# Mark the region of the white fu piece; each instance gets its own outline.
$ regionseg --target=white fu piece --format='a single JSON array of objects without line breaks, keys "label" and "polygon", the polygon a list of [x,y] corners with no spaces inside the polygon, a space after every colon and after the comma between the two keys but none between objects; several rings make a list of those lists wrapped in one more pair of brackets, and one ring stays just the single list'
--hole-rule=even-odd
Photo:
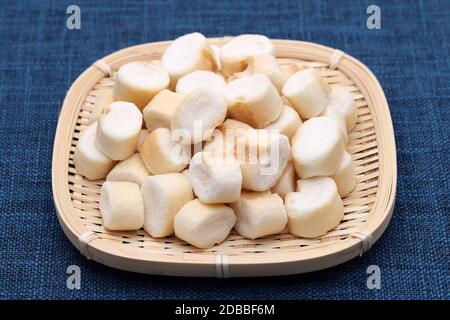
[{"label": "white fu piece", "polygon": [[183,145],[178,143],[173,139],[171,131],[166,128],[158,128],[151,133],[143,143],[141,146],[140,155],[142,160],[149,172],[155,175],[157,174],[170,173],[177,173],[182,171],[189,164],[191,151],[191,145]]},{"label": "white fu piece", "polygon": [[279,194],[281,198],[285,199],[286,195],[291,192],[295,192],[297,184],[298,177],[297,176],[292,161],[289,161],[282,175],[275,186],[270,190],[274,193],[275,193]]},{"label": "white fu piece", "polygon": [[352,93],[344,87],[340,85],[332,85],[330,95],[330,103],[338,107],[338,108],[344,116],[346,121],[346,127],[348,134],[352,131],[356,123],[357,119],[357,108]]},{"label": "white fu piece", "polygon": [[194,199],[192,188],[187,176],[181,173],[169,173],[146,177],[141,187],[144,203],[144,210],[145,214],[144,221],[144,229],[153,237],[163,237],[168,236],[174,233],[174,228],[173,226],[175,214],[188,202]]},{"label": "white fu piece", "polygon": [[110,172],[106,178],[107,181],[126,181],[135,183],[140,186],[146,177],[150,175],[149,171],[147,170],[138,153],[135,153],[130,157],[118,163]]},{"label": "white fu piece", "polygon": [[323,235],[337,226],[344,217],[344,210],[342,201],[338,193],[335,182],[330,177],[316,177],[312,178],[299,180],[299,191],[287,194],[285,201],[288,217],[288,227],[291,234],[301,237],[310,238],[315,238]]},{"label": "white fu piece", "polygon": [[202,87],[208,87],[215,90],[220,93],[221,93],[226,84],[224,78],[219,74],[209,71],[199,70],[188,74],[179,79],[176,86],[176,92],[180,94],[186,95],[190,93],[196,89]]},{"label": "white fu piece", "polygon": [[140,152],[140,148],[142,144],[148,136],[150,132],[146,129],[141,129],[138,139],[137,144],[136,152]]},{"label": "white fu piece", "polygon": [[231,203],[237,201],[240,197],[242,185],[242,175],[239,163],[234,157],[226,157],[223,153],[203,152],[198,152],[191,160],[189,168],[189,176],[196,196],[204,203]]},{"label": "white fu piece", "polygon": [[185,96],[165,89],[159,92],[147,105],[143,110],[143,117],[148,131],[151,132],[160,127],[166,128],[170,129],[171,122],[179,105],[180,105],[183,100]]},{"label": "white fu piece", "polygon": [[81,134],[76,147],[74,155],[74,163],[76,171],[89,180],[96,180],[105,178],[113,167],[115,162],[99,150],[96,145],[96,138],[97,122],[95,122],[84,129]]},{"label": "white fu piece", "polygon": [[243,188],[248,190],[257,191],[263,191],[268,190],[276,184],[283,173],[291,154],[291,150],[288,138],[285,136],[275,132],[264,130],[255,130],[240,138],[239,138],[235,146],[235,155],[241,165],[243,180]]},{"label": "white fu piece", "polygon": [[225,100],[220,93],[208,87],[201,87],[188,94],[178,107],[171,122],[171,129],[177,133],[181,138],[183,144],[194,144],[208,139],[212,135],[214,128],[223,122],[226,116],[227,108]]},{"label": "white fu piece", "polygon": [[124,231],[131,230],[138,230],[143,226],[144,218],[144,209],[143,200],[139,186],[135,183],[129,182],[107,181],[103,183],[101,190],[100,203],[100,211],[102,215],[104,227],[109,230],[120,230]]},{"label": "white fu piece", "polygon": [[319,115],[324,111],[329,102],[328,94],[329,92],[329,88],[325,81],[321,77],[319,72],[310,68],[304,70],[298,71],[289,78],[284,85],[282,91],[283,95],[288,98],[303,119],[309,119]]},{"label": "white fu piece", "polygon": [[236,217],[233,210],[229,207],[223,204],[204,204],[198,198],[185,204],[178,212],[175,216],[174,225],[175,235],[179,238],[199,248],[207,249],[224,241],[233,227],[236,221]]},{"label": "white fu piece", "polygon": [[203,70],[216,71],[218,67],[216,61],[214,50],[209,44],[206,38],[202,34],[195,32],[196,33],[187,34],[175,39],[169,47],[164,52],[161,59],[161,63],[163,67],[170,75],[172,85],[175,86],[178,80],[185,75],[197,70]]},{"label": "white fu piece", "polygon": [[133,103],[119,101],[111,104],[105,109],[99,120],[96,135],[96,144],[99,149],[109,157],[114,160],[123,160],[134,154],[136,150],[140,132],[142,125],[142,115],[140,111]]},{"label": "white fu piece", "polygon": [[243,191],[239,200],[231,205],[237,217],[237,221],[235,227],[236,231],[241,235],[247,238],[254,239],[273,234],[279,233],[284,230],[288,220],[286,210],[281,197],[277,194],[271,194],[270,191],[260,192]]},{"label": "white fu piece", "polygon": [[294,165],[297,173],[300,178],[307,178],[317,176],[328,176],[336,173],[345,148],[340,128],[335,121],[327,117],[315,117],[304,122],[295,135],[292,140],[292,154],[294,161]]},{"label": "white fu piece", "polygon": [[239,79],[229,82],[223,91],[228,107],[228,113],[231,118],[241,121],[255,128],[262,128],[274,121],[279,117],[283,109],[283,103],[276,89],[268,77],[262,74],[256,74],[252,76]]},{"label": "white fu piece", "polygon": [[284,78],[283,80],[284,73],[282,68],[278,63],[276,57],[272,54],[264,53],[262,54],[255,55],[249,58],[249,64],[247,68],[243,73],[245,74],[252,75],[257,73],[264,74],[269,78],[277,90],[280,94],[284,83]]},{"label": "white fu piece", "polygon": [[350,194],[351,191],[355,188],[356,184],[356,178],[355,169],[353,164],[351,155],[347,152],[344,152],[342,159],[336,173],[330,177],[335,181],[338,191],[341,197],[345,197]]},{"label": "white fu piece", "polygon": [[254,34],[243,34],[232,39],[224,45],[222,46],[220,55],[222,66],[222,73],[227,77],[234,73],[243,71],[247,66],[251,57],[260,54],[274,54],[274,48],[272,42],[266,36]]},{"label": "white fu piece", "polygon": [[331,105],[328,105],[324,111],[321,115],[321,116],[328,117],[336,121],[341,131],[342,137],[345,145],[347,144],[348,140],[348,136],[346,128],[346,122],[345,117],[339,109],[339,108],[334,105],[330,104]]},{"label": "white fu piece", "polygon": [[285,135],[291,140],[302,123],[302,121],[298,113],[292,108],[288,106],[284,106],[281,114],[278,119],[268,125],[263,129],[270,130],[277,130],[281,134]]},{"label": "white fu piece", "polygon": [[121,66],[118,71],[114,86],[114,97],[116,101],[125,101],[133,103],[141,110],[145,107],[152,98],[160,91],[168,87],[170,80],[169,75],[159,66],[148,62],[140,61],[134,61]]}]

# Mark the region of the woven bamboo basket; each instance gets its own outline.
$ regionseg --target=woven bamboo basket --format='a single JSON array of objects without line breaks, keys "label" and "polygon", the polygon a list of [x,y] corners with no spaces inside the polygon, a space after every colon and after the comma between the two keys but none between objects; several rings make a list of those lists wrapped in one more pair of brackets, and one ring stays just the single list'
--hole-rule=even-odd
[{"label": "woven bamboo basket", "polygon": [[[115,268],[143,273],[180,276],[231,277],[281,275],[307,272],[327,268],[347,261],[362,254],[379,238],[388,225],[394,206],[397,174],[395,141],[392,123],[386,99],[379,83],[370,70],[357,60],[343,52],[313,43],[285,40],[273,40],[277,57],[281,65],[300,63],[318,69],[329,83],[338,83],[346,86],[353,92],[358,108],[358,118],[354,131],[349,135],[348,152],[352,155],[357,175],[357,186],[349,196],[343,199],[345,216],[338,227],[318,239],[304,239],[285,233],[254,240],[245,239],[233,231],[223,243],[207,250],[197,249],[174,237],[159,239],[152,238],[142,230],[131,232],[112,232],[103,228],[101,215],[99,211],[99,192],[103,181],[90,181],[78,174],[73,165],[73,155],[81,131],[86,127],[95,98],[99,91],[113,85],[115,72],[123,64],[136,60],[158,60],[170,42],[149,43],[120,50],[96,62],[78,77],[68,92],[63,104],[57,128],[53,151],[52,178],[53,195],[59,221],[68,238],[87,258]],[[210,42],[220,46],[230,38],[213,38]]]}]

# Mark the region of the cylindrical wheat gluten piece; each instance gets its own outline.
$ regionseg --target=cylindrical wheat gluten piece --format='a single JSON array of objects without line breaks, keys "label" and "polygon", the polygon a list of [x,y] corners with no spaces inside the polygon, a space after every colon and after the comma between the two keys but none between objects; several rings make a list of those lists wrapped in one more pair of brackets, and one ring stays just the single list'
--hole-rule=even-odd
[{"label": "cylindrical wheat gluten piece", "polygon": [[114,160],[123,160],[135,153],[140,132],[142,125],[142,115],[138,108],[132,103],[120,101],[111,104],[105,109],[98,122],[96,137],[96,145],[101,151]]},{"label": "cylindrical wheat gluten piece", "polygon": [[192,186],[197,197],[204,203],[231,203],[237,201],[240,197],[242,185],[242,175],[239,163],[234,157],[226,157],[223,153],[205,152],[198,152],[191,160],[189,168],[189,175]]},{"label": "cylindrical wheat gluten piece", "polygon": [[135,153],[130,157],[118,163],[110,172],[106,178],[107,181],[126,181],[135,183],[140,186],[146,177],[150,175],[149,171],[147,170],[138,153]]},{"label": "cylindrical wheat gluten piece", "polygon": [[161,63],[163,67],[170,75],[172,85],[174,88],[178,80],[185,75],[197,70],[203,70],[216,71],[218,66],[217,66],[215,54],[212,47],[209,44],[207,40],[202,34],[196,32],[181,36],[173,41],[163,54],[161,59]]},{"label": "cylindrical wheat gluten piece", "polygon": [[330,95],[330,103],[338,107],[338,108],[344,116],[346,121],[346,127],[348,133],[352,131],[356,123],[357,117],[357,109],[356,104],[353,98],[353,94],[344,87],[340,85],[332,85]]},{"label": "cylindrical wheat gluten piece", "polygon": [[275,130],[282,134],[286,136],[291,140],[295,134],[302,123],[302,121],[298,113],[292,107],[284,106],[281,114],[278,119],[268,125],[263,129],[270,130]]},{"label": "cylindrical wheat gluten piece", "polygon": [[336,121],[340,128],[343,140],[345,145],[347,144],[348,140],[348,136],[346,128],[346,122],[345,117],[341,111],[335,105],[329,104],[324,111],[321,115],[321,116],[328,117]]},{"label": "cylindrical wheat gluten piece", "polygon": [[283,173],[291,154],[291,150],[288,138],[276,132],[264,130],[253,130],[237,140],[235,147],[235,154],[241,166],[243,178],[243,188],[248,190],[257,191],[263,191],[268,190],[276,184]]},{"label": "cylindrical wheat gluten piece", "polygon": [[283,70],[277,61],[276,57],[272,54],[266,53],[255,55],[249,58],[249,64],[247,68],[244,72],[249,72],[250,74],[254,74],[258,73],[265,74],[271,80],[273,84],[276,88],[278,92],[281,92],[284,82],[283,75]]},{"label": "cylindrical wheat gluten piece", "polygon": [[282,198],[277,194],[271,194],[270,191],[261,192],[243,191],[239,200],[231,205],[237,217],[235,229],[239,234],[247,238],[254,239],[281,232],[285,227],[288,220],[285,207]]},{"label": "cylindrical wheat gluten piece", "polygon": [[285,201],[288,217],[288,227],[291,234],[301,237],[309,238],[313,238],[321,236],[325,234],[330,230],[338,226],[344,215],[344,210],[342,201],[338,193],[335,182],[330,177],[313,177],[315,178],[304,179],[300,180],[298,192],[293,192],[286,195]]},{"label": "cylindrical wheat gluten piece", "polygon": [[174,219],[174,225],[175,235],[179,238],[199,248],[209,248],[224,241],[233,227],[236,221],[236,217],[233,210],[228,206],[221,204],[204,204],[198,198],[187,203],[179,210]]},{"label": "cylindrical wheat gluten piece", "polygon": [[242,122],[232,119],[227,119],[213,131],[213,133],[209,140],[206,142],[203,148],[203,151],[208,152],[220,152],[228,156],[233,156],[234,146],[238,138],[242,137],[250,130],[254,130],[252,127]]},{"label": "cylindrical wheat gluten piece", "polygon": [[143,110],[143,117],[148,131],[151,132],[160,127],[166,128],[170,129],[171,122],[179,105],[180,105],[183,100],[185,96],[166,89],[159,92],[146,106]]},{"label": "cylindrical wheat gluten piece", "polygon": [[105,178],[113,167],[115,162],[99,150],[96,145],[96,138],[97,122],[95,122],[84,129],[81,134],[74,153],[74,163],[76,171],[89,180],[96,180]]},{"label": "cylindrical wheat gluten piece", "polygon": [[274,54],[274,48],[269,38],[263,35],[249,34],[243,34],[232,39],[227,43],[221,47],[220,55],[222,66],[222,73],[227,77],[234,73],[243,71],[247,66],[251,57],[260,54]]},{"label": "cylindrical wheat gluten piece", "polygon": [[188,177],[181,173],[169,173],[146,177],[141,187],[144,203],[144,229],[153,237],[163,237],[168,236],[174,233],[173,221],[176,213],[189,201],[194,199],[192,188]]},{"label": "cylindrical wheat gluten piece", "polygon": [[109,89],[105,89],[99,90],[96,97],[87,123],[89,125],[97,121],[106,107],[115,101],[114,98],[113,89],[111,88],[107,88]]},{"label": "cylindrical wheat gluten piece", "polygon": [[140,152],[140,149],[141,145],[145,140],[148,136],[150,132],[146,129],[141,129],[138,139],[137,144],[136,152]]},{"label": "cylindrical wheat gluten piece", "polygon": [[282,175],[275,186],[271,188],[271,191],[280,195],[280,196],[283,200],[287,194],[291,192],[295,192],[297,184],[298,177],[297,176],[292,161],[289,161]]},{"label": "cylindrical wheat gluten piece", "polygon": [[283,103],[276,89],[268,77],[262,74],[256,74],[249,77],[238,79],[228,83],[222,92],[225,98],[228,106],[228,113],[231,118],[241,121],[255,128],[262,128],[274,121],[279,117],[283,109]]},{"label": "cylindrical wheat gluten piece", "polygon": [[308,119],[317,116],[324,111],[329,102],[328,94],[329,90],[328,86],[324,80],[323,80],[318,71],[311,69],[302,70],[297,72],[290,77],[283,86],[282,92],[292,103],[303,119]]},{"label": "cylindrical wheat gluten piece", "polygon": [[188,144],[194,144],[208,139],[213,134],[213,129],[223,122],[226,116],[227,108],[225,100],[220,93],[215,90],[208,87],[201,87],[188,94],[178,107],[171,122],[171,129],[182,137],[181,143]]},{"label": "cylindrical wheat gluten piece", "polygon": [[219,74],[209,71],[199,70],[188,74],[179,79],[176,86],[176,92],[180,94],[186,95],[190,93],[196,89],[202,87],[208,87],[218,91],[220,93],[221,93],[226,84],[224,78]]},{"label": "cylindrical wheat gluten piece", "polygon": [[140,155],[142,160],[149,172],[155,175],[157,174],[170,173],[176,173],[180,172],[188,165],[190,160],[191,146],[189,145],[183,145],[175,142],[169,129],[165,128],[158,128],[151,133],[143,143],[141,146]]},{"label": "cylindrical wheat gluten piece", "polygon": [[345,197],[353,190],[356,185],[356,176],[354,167],[351,156],[348,152],[344,152],[342,159],[338,168],[335,174],[330,177],[335,181],[337,188],[338,192],[341,197]]},{"label": "cylindrical wheat gluten piece", "polygon": [[317,176],[328,176],[336,173],[345,148],[341,131],[336,121],[327,117],[315,117],[304,122],[295,135],[292,140],[292,154],[296,171],[300,178],[307,178]]},{"label": "cylindrical wheat gluten piece", "polygon": [[136,183],[129,182],[105,181],[101,187],[100,204],[100,209],[103,219],[103,226],[109,230],[138,230],[143,226],[144,218],[144,208],[143,201],[140,189]]},{"label": "cylindrical wheat gluten piece", "polygon": [[114,83],[114,97],[116,101],[127,101],[133,103],[141,110],[145,107],[154,96],[160,91],[168,87],[170,80],[169,76],[166,71],[157,65],[142,61],[134,61],[121,66],[118,71],[116,79]]}]

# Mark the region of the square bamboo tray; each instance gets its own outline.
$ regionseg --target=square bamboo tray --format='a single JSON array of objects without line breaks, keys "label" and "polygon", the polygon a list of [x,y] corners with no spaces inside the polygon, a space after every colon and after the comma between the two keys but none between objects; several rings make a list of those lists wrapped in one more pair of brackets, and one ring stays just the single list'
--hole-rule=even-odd
[{"label": "square bamboo tray", "polygon": [[[362,254],[378,239],[387,227],[394,207],[397,176],[396,154],[394,132],[387,102],[380,84],[368,68],[354,58],[340,51],[313,43],[285,40],[272,40],[279,63],[283,65],[300,64],[319,69],[328,83],[345,85],[353,94],[358,108],[357,124],[349,137],[347,151],[352,155],[357,175],[357,186],[351,194],[343,199],[345,216],[338,227],[318,239],[305,239],[284,233],[253,240],[245,239],[233,231],[223,243],[206,250],[197,249],[174,237],[154,239],[142,230],[130,232],[115,232],[104,229],[98,203],[100,190],[103,181],[90,181],[78,174],[73,165],[73,155],[79,137],[89,120],[94,101],[100,90],[113,86],[114,74],[121,65],[135,60],[158,61],[170,41],[144,44],[120,50],[96,62],[79,76],[70,88],[64,101],[58,123],[53,150],[52,175],[53,195],[59,221],[67,237],[87,258],[112,267],[136,272],[165,275],[213,277],[236,277],[281,275],[308,272],[326,268],[342,263]],[[210,39],[211,43],[220,46],[231,38],[226,37]]]}]

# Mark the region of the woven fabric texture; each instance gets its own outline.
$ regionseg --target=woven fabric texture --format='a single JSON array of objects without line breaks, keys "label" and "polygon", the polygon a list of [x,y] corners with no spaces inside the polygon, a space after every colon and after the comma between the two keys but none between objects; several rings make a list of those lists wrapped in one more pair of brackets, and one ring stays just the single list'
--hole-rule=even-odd
[{"label": "woven fabric texture", "polygon": [[[180,1],[74,1],[81,8],[81,30],[69,30],[66,25],[68,1],[2,1],[0,5],[0,233],[0,299],[180,299],[184,298],[275,299],[450,299],[449,249],[450,172],[450,2],[445,0],[417,1],[376,1],[381,10],[381,30],[369,30],[366,26],[368,1]],[[119,271],[85,259],[67,240],[58,223],[52,199],[51,180],[52,148],[59,110],[67,90],[78,75],[96,60],[116,50],[140,43],[170,39],[197,30],[210,37],[248,33],[261,33],[270,37],[311,41],[340,49],[365,63],[379,79],[389,102],[396,136],[399,175],[396,206],[390,225],[380,240],[362,257],[328,270],[295,276],[227,280],[182,278],[142,275]],[[81,269],[81,290],[69,290],[66,286],[66,268],[75,264]],[[366,285],[369,265],[379,265],[381,272],[381,289],[369,290]]]}]

